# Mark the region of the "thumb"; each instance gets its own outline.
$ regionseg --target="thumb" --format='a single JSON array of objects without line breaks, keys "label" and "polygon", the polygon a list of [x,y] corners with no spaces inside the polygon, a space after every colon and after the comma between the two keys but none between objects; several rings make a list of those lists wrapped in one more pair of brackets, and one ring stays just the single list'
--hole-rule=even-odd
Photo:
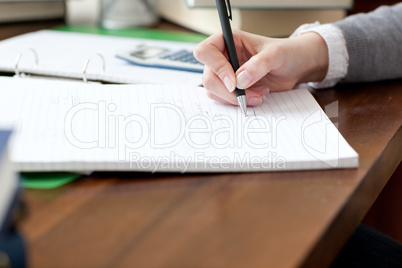
[{"label": "thumb", "polygon": [[237,88],[243,89],[247,89],[258,81],[267,74],[269,73],[272,67],[270,63],[268,53],[264,52],[261,52],[253,56],[238,69],[236,73],[237,84]]}]

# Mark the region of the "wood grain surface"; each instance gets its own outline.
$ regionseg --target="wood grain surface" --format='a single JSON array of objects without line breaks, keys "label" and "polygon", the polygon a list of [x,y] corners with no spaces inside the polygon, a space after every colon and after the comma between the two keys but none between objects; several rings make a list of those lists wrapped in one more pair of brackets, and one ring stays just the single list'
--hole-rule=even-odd
[{"label": "wood grain surface", "polygon": [[360,165],[358,169],[350,169],[292,172],[278,172],[235,174],[186,174],[102,173],[92,175],[58,189],[47,191],[27,190],[24,195],[28,207],[29,215],[21,225],[29,247],[31,267],[249,267],[324,267],[329,264],[362,219],[401,160],[402,84],[401,80],[366,84],[344,85],[337,88],[312,92],[324,109],[329,104],[338,103],[338,115],[332,118],[342,134],[360,156]]},{"label": "wood grain surface", "polygon": [[[298,267],[325,267],[329,265],[371,206],[402,158],[402,108],[402,79],[375,83],[341,85],[328,90],[312,91],[319,104],[325,109],[344,137],[359,154],[360,160],[359,168],[353,169],[233,174],[152,174],[144,173],[97,173],[53,190],[24,190],[23,197],[27,205],[28,216],[20,225],[27,244],[30,267]],[[53,27],[62,21],[43,23],[0,25],[0,39],[37,29]]]}]

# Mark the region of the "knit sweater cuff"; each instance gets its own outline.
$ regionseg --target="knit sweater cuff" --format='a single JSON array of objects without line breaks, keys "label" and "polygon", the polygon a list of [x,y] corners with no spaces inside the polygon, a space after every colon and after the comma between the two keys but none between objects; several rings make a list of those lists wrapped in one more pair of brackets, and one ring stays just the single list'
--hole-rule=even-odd
[{"label": "knit sweater cuff", "polygon": [[346,76],[348,68],[349,57],[346,45],[346,42],[342,32],[340,29],[331,24],[327,24],[321,25],[317,22],[311,24],[305,24],[300,26],[291,36],[292,37],[300,35],[307,32],[315,32],[321,36],[327,44],[328,50],[329,61],[328,70],[326,76],[323,81],[319,82],[310,82],[309,85],[315,88],[325,88],[334,86],[336,84]]}]

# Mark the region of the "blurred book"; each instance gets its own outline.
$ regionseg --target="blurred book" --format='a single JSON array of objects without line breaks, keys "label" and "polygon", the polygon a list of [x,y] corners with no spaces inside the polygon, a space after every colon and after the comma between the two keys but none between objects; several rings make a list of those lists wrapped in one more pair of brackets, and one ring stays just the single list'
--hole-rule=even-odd
[{"label": "blurred book", "polygon": [[6,229],[8,228],[9,224],[8,220],[10,211],[18,188],[18,183],[9,158],[8,149],[8,142],[10,139],[11,131],[5,130],[0,129],[0,234]]},{"label": "blurred book", "polygon": [[61,0],[0,0],[0,23],[10,22],[27,21],[37,20],[52,19],[63,18],[65,14],[65,2]]},{"label": "blurred book", "polygon": [[[284,8],[293,9],[351,9],[353,5],[353,0],[269,0],[271,1],[263,0],[230,0],[230,3],[233,8],[247,8],[254,9],[258,8],[271,9],[286,9]],[[216,7],[216,0],[185,0],[189,8],[196,7]]]},{"label": "blurred book", "polygon": [[[305,9],[282,9],[278,10],[260,9],[238,9],[232,8],[232,19],[231,24],[233,29],[238,29],[260,35],[274,37],[287,37],[300,25],[306,23],[311,23],[318,21],[321,23],[329,23],[343,19],[346,15],[346,9],[313,9],[309,10]],[[189,8],[186,3],[186,0],[172,0],[166,1],[162,0],[158,0],[157,5],[158,11],[161,17],[169,21],[194,31],[209,35],[217,32],[221,30],[221,26],[216,8]]]},{"label": "blurred book", "polygon": [[22,204],[19,198],[19,181],[17,178],[14,167],[9,159],[8,149],[8,141],[10,140],[11,130],[0,130],[0,267],[25,267],[26,265],[25,249],[23,241],[20,235],[16,232],[16,228],[15,224],[18,217],[22,215]]}]

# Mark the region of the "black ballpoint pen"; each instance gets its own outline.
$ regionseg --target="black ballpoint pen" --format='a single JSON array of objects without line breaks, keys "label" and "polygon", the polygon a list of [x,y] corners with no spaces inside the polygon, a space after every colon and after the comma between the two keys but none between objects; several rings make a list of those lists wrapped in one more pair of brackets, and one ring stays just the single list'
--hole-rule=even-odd
[{"label": "black ballpoint pen", "polygon": [[[232,13],[230,4],[229,0],[216,0],[217,7],[218,11],[224,39],[225,44],[229,60],[235,72],[239,69],[239,65],[236,51],[232,32],[229,19],[230,21],[232,18]],[[236,86],[235,93],[240,107],[245,116],[247,115],[246,93],[244,89],[238,89]]]}]

